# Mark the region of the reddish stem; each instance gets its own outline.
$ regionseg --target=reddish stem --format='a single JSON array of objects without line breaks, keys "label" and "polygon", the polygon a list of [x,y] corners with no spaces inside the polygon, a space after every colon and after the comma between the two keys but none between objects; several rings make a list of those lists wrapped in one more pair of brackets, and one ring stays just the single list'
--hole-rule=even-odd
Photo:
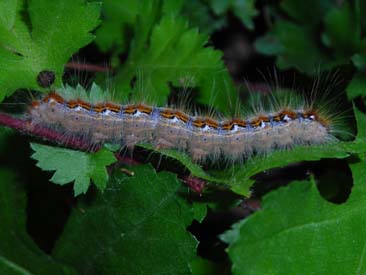
[{"label": "reddish stem", "polygon": [[0,113],[0,125],[3,125],[23,132],[26,127],[26,121],[16,118],[10,116],[4,113]]},{"label": "reddish stem", "polygon": [[32,125],[29,121],[18,118],[16,118],[4,113],[0,113],[0,125],[3,125],[7,127],[15,129],[24,133],[48,140],[65,145],[67,147],[84,151],[95,152],[100,149],[100,145],[91,146],[84,140],[80,138],[76,137],[70,137],[68,138],[63,134],[55,130],[37,125]]},{"label": "reddish stem", "polygon": [[198,193],[201,195],[204,188],[205,188],[206,183],[207,182],[199,178],[197,178],[191,175],[185,175],[180,178],[183,180],[183,181],[189,188]]},{"label": "reddish stem", "polygon": [[91,64],[85,64],[70,62],[65,65],[66,68],[73,69],[81,71],[98,72],[108,72],[112,70],[112,68],[107,66],[102,66]]}]

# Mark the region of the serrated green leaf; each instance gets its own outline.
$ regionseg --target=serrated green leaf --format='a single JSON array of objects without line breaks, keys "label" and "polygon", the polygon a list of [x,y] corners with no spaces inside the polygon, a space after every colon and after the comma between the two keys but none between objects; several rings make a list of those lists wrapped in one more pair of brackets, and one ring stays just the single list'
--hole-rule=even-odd
[{"label": "serrated green leaf", "polygon": [[[351,195],[347,202],[341,205],[336,205],[326,201],[321,197],[313,181],[294,182],[290,186],[284,187],[265,196],[262,205],[262,210],[235,225],[232,230],[225,233],[221,238],[229,244],[228,252],[233,264],[232,269],[234,274],[364,274],[366,270],[366,263],[364,259],[366,231],[366,209],[365,205],[366,195],[365,183],[366,179],[366,163],[364,159],[352,165],[352,170],[355,181]],[[256,250],[255,257],[252,252]],[[329,253],[334,250],[337,253]]]},{"label": "serrated green leaf", "polygon": [[103,102],[110,101],[110,93],[109,95],[108,91],[103,91],[101,87],[100,88],[97,84],[93,83],[90,89],[88,98],[88,102],[94,103],[99,103]]},{"label": "serrated green leaf", "polygon": [[[0,101],[6,96],[8,96],[16,90],[20,88],[35,89],[41,89],[37,82],[37,76],[41,71],[46,70],[54,72],[56,76],[56,86],[60,86],[62,78],[63,69],[64,65],[73,53],[93,40],[93,35],[89,33],[98,25],[98,20],[100,9],[100,3],[86,3],[82,0],[69,0],[59,1],[37,0],[30,1],[27,5],[25,1],[8,0],[1,4],[4,9],[0,9],[0,53]],[[26,20],[29,16],[29,22]]]},{"label": "serrated green leaf", "polygon": [[32,143],[31,147],[35,152],[31,157],[38,161],[37,166],[46,171],[56,171],[50,180],[57,184],[63,185],[74,181],[74,190],[75,196],[87,192],[90,184],[90,179],[101,190],[105,190],[108,179],[109,178],[105,167],[115,162],[116,160],[112,152],[103,149],[95,153],[88,153],[76,151],[68,149],[53,147]]},{"label": "serrated green leaf", "polygon": [[15,180],[15,175],[4,169],[0,169],[0,218],[1,222],[0,231],[0,274],[14,275],[37,274],[41,275],[56,274],[64,275],[68,274],[72,274],[76,275],[76,272],[71,268],[65,265],[58,263],[49,256],[40,250],[26,232],[26,193]]},{"label": "serrated green leaf", "polygon": [[[117,97],[124,99],[129,97],[133,100],[141,100],[150,101],[157,105],[164,106],[170,93],[170,85],[178,87],[182,90],[190,88],[198,88],[199,92],[196,100],[201,103],[211,105],[223,112],[228,112],[233,103],[236,102],[236,93],[231,79],[221,59],[221,53],[205,46],[207,42],[207,37],[198,33],[198,29],[190,29],[187,22],[183,18],[179,18],[172,16],[164,16],[157,25],[152,25],[151,33],[151,37],[145,32],[135,37],[134,44],[128,59],[125,64],[117,74],[115,79],[116,83]],[[135,80],[136,84],[130,95],[125,93],[131,90],[130,85]]]},{"label": "serrated green leaf", "polygon": [[[56,244],[53,254],[55,258],[76,267],[81,274],[190,274],[190,263],[195,256],[197,242],[185,228],[193,221],[193,212],[190,206],[184,198],[185,192],[183,192],[182,185],[173,174],[166,172],[157,173],[150,165],[141,165],[128,168],[135,173],[132,177],[117,171],[109,182],[108,187],[103,194],[98,193],[92,203],[87,201],[78,205],[72,213],[62,235]],[[83,252],[79,253],[81,247]]]},{"label": "serrated green leaf", "polygon": [[[96,42],[102,51],[109,51],[113,50],[114,54],[123,52],[129,49],[130,37],[133,29],[138,20],[142,20],[153,23],[155,19],[156,13],[169,14],[176,14],[180,11],[182,4],[182,0],[177,1],[161,0],[148,1],[144,0],[143,1],[135,0],[104,0],[102,10],[103,22],[96,32]],[[147,24],[141,26],[148,29],[152,26]],[[141,29],[134,29],[138,31],[145,32]]]},{"label": "serrated green leaf", "polygon": [[356,154],[366,152],[366,140],[357,140],[353,142],[336,142],[323,145],[305,146],[298,146],[293,149],[284,151],[275,151],[265,157],[259,156],[254,157],[242,166],[238,166],[233,168],[231,180],[231,189],[235,192],[242,195],[248,196],[249,192],[249,188],[253,185],[254,181],[251,177],[263,171],[278,167],[284,167],[292,163],[303,161],[316,161],[325,158],[345,158],[352,154]]},{"label": "serrated green leaf", "polygon": [[[120,67],[114,79],[115,99],[121,101],[141,101],[150,102],[161,106],[166,105],[172,86],[179,89],[184,93],[193,89],[198,90],[198,96],[194,98],[200,103],[212,105],[219,111],[232,114],[231,108],[238,98],[230,77],[221,59],[221,53],[206,46],[208,37],[198,33],[197,29],[188,28],[188,24],[179,13],[182,6],[182,1],[149,1],[145,0],[137,2],[136,7],[132,9],[131,14],[135,14],[135,22],[122,22],[122,29],[127,28],[133,37],[129,45],[125,45],[125,51],[128,51],[128,58]],[[130,4],[120,3],[113,12],[115,16],[121,18]],[[115,1],[107,1],[108,9],[116,5]],[[114,42],[109,43],[109,47],[114,43],[118,43],[116,39],[111,38]],[[117,33],[125,38],[124,31]],[[181,98],[189,98],[186,94]]]},{"label": "serrated green leaf", "polygon": [[191,157],[185,153],[172,149],[157,149],[152,146],[153,145],[145,144],[140,144],[139,146],[143,148],[155,151],[164,156],[166,156],[177,160],[183,165],[190,171],[191,175],[214,183],[219,183],[230,184],[230,182],[227,177],[214,177],[205,172],[199,164],[193,162]]}]

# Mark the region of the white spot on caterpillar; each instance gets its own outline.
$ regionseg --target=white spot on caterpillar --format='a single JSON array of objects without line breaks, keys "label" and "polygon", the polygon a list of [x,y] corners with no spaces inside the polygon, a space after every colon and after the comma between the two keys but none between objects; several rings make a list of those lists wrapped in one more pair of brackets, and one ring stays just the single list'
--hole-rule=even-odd
[{"label": "white spot on caterpillar", "polygon": [[135,114],[132,115],[135,117],[139,117],[144,114],[138,110],[137,110]]},{"label": "white spot on caterpillar", "polygon": [[101,114],[105,116],[107,116],[111,114],[112,112],[110,110],[106,109],[107,110],[104,110]]},{"label": "white spot on caterpillar", "polygon": [[239,129],[238,125],[234,125],[232,130],[230,131],[234,132],[237,132]]},{"label": "white spot on caterpillar", "polygon": [[289,115],[285,115],[283,119],[284,121],[288,122],[292,120],[292,119],[287,116]]},{"label": "white spot on caterpillar", "polygon": [[172,123],[176,123],[180,121],[175,117],[170,120],[171,122]]},{"label": "white spot on caterpillar", "polygon": [[206,131],[210,130],[210,127],[207,125],[205,125],[202,129],[202,131]]}]

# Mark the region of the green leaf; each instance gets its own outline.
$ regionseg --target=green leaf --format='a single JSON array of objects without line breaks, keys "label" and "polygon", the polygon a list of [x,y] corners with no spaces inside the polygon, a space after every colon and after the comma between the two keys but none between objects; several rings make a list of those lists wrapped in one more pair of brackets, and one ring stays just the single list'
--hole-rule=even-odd
[{"label": "green leaf", "polygon": [[102,12],[103,20],[101,25],[96,32],[96,39],[95,41],[102,51],[107,51],[115,49],[120,53],[128,48],[128,41],[126,41],[128,33],[129,28],[132,28],[138,14],[139,10],[139,1],[125,0],[103,0]]},{"label": "green leaf", "polygon": [[[180,17],[170,16],[164,16],[157,25],[153,25],[150,37],[146,31],[146,27],[141,27],[144,31],[135,37],[134,44],[128,59],[116,76],[116,90],[120,92],[116,96],[122,99],[129,98],[133,100],[147,100],[161,106],[166,105],[168,96],[171,90],[171,85],[181,89],[184,93],[187,89],[198,88],[198,95],[195,99],[200,103],[211,105],[223,112],[229,112],[231,107],[236,101],[237,95],[230,77],[221,59],[222,53],[206,46],[207,40],[206,36],[198,33],[198,29],[190,29],[187,22]],[[137,82],[130,95],[125,92],[132,90],[130,86],[133,81]],[[152,22],[141,22],[147,24]]]},{"label": "green leaf", "polygon": [[222,16],[217,16],[213,13],[208,4],[203,1],[191,0],[185,0],[182,9],[182,13],[189,21],[192,26],[197,26],[201,32],[211,34],[215,31],[220,29],[224,27],[226,23],[226,17]]},{"label": "green leaf", "polygon": [[306,146],[300,146],[293,148],[295,149],[280,151],[275,151],[265,157],[261,156],[256,156],[249,160],[242,166],[233,167],[230,186],[233,191],[244,196],[249,196],[249,189],[255,181],[251,177],[263,171],[278,167],[284,167],[292,163],[303,161],[316,161],[325,158],[346,158],[352,154],[356,154],[366,152],[366,140],[357,140],[353,142],[335,142],[322,145]]},{"label": "green leaf", "polygon": [[323,17],[334,5],[334,1],[330,0],[324,0],[320,1],[316,0],[305,1],[297,0],[284,0],[280,2],[280,6],[292,19],[301,24],[305,24],[309,26],[313,26],[316,27],[322,21]]},{"label": "green leaf", "polygon": [[231,1],[223,0],[210,0],[210,5],[213,10],[217,15],[221,15],[231,10],[242,22],[248,29],[253,30],[254,28],[253,17],[257,16],[258,12],[255,8],[255,0],[229,0]]},{"label": "green leaf", "polygon": [[362,50],[366,50],[366,40],[362,41],[361,38],[361,32],[360,25],[356,22],[356,18],[354,12],[349,3],[345,2],[341,8],[334,8],[328,13],[324,19],[325,31],[323,38],[326,42],[326,45],[335,49],[337,56],[349,58],[354,54]]},{"label": "green leaf", "polygon": [[348,86],[346,90],[347,90],[347,96],[349,100],[355,99],[356,97],[363,96],[365,97],[366,95],[366,73],[361,71],[355,73],[352,80]]},{"label": "green leaf", "polygon": [[306,26],[297,25],[286,21],[277,21],[274,26],[272,34],[276,36],[282,45],[282,52],[278,55],[277,64],[279,67],[284,69],[294,67],[309,74],[313,74],[318,66],[322,64],[322,69],[326,69],[335,65],[335,61],[331,60],[330,57],[323,53],[319,47],[314,32]]},{"label": "green leaf", "polygon": [[63,185],[74,181],[74,190],[75,196],[87,192],[91,179],[100,190],[105,190],[108,179],[108,175],[105,167],[115,162],[116,160],[112,152],[103,149],[95,153],[88,153],[61,148],[53,147],[32,143],[31,147],[35,152],[31,157],[38,161],[37,166],[46,171],[51,171],[56,170],[51,179],[51,181],[57,184]]},{"label": "green leaf", "polygon": [[[136,31],[135,36],[139,36],[143,33],[142,38],[149,33],[153,23],[154,23],[159,13],[168,15],[177,14],[180,10],[184,1],[154,0],[104,0],[102,10],[103,20],[101,25],[96,32],[96,42],[102,51],[109,51],[114,50],[113,55],[118,54],[129,50],[130,46],[131,34]],[[140,20],[144,24],[139,24]],[[134,27],[136,24],[138,27]]]},{"label": "green leaf", "polygon": [[[265,156],[254,156],[248,160],[242,165],[235,165],[221,171],[205,171],[197,164],[193,162],[189,156],[184,153],[173,150],[165,150],[167,149],[155,150],[159,153],[177,160],[187,168],[193,176],[206,180],[212,183],[227,185],[230,189],[238,194],[245,196],[250,196],[250,188],[255,182],[251,177],[261,172],[278,167],[284,167],[292,163],[303,161],[314,161],[326,158],[345,158],[352,154],[356,154],[366,152],[366,139],[360,139],[350,142],[334,142],[323,145],[305,146],[298,146],[290,150],[275,151]],[[147,149],[154,150],[153,146],[144,144],[139,146]]]},{"label": "green leaf", "polygon": [[49,256],[40,250],[26,232],[26,219],[25,215],[26,209],[26,193],[15,180],[15,175],[4,169],[0,169],[0,218],[1,222],[0,231],[0,274],[23,275],[37,274],[41,275],[56,274],[64,275],[69,274],[77,274],[73,269],[65,265],[58,263]]},{"label": "green leaf", "polygon": [[213,183],[222,184],[227,185],[230,189],[238,194],[248,197],[250,194],[250,187],[254,184],[255,180],[251,177],[261,172],[278,167],[284,167],[292,163],[304,161],[315,161],[326,158],[345,158],[353,154],[357,154],[366,152],[366,140],[361,138],[351,142],[336,142],[323,145],[305,146],[298,146],[290,150],[276,151],[273,152],[264,157],[262,156],[254,156],[250,159],[246,161],[244,165],[235,165],[219,172],[218,171],[204,172],[198,165],[193,163],[190,159],[186,159],[182,153],[171,154],[163,150],[158,152],[178,160],[179,161],[188,168],[192,175],[206,180]]},{"label": "green leaf", "polygon": [[157,149],[152,146],[153,145],[145,144],[140,144],[137,146],[147,149],[152,150],[164,156],[166,156],[174,159],[178,161],[187,168],[190,172],[192,176],[200,178],[214,183],[229,184],[230,184],[230,180],[225,176],[226,177],[215,177],[210,175],[202,169],[202,167],[198,164],[193,162],[191,157],[187,154],[173,149]]},{"label": "green leaf", "polygon": [[[288,186],[272,192],[263,198],[262,210],[235,225],[232,230],[225,233],[221,238],[229,244],[228,252],[233,264],[232,269],[234,274],[364,274],[366,270],[366,263],[364,258],[366,233],[366,207],[365,203],[366,197],[365,183],[366,179],[366,162],[363,160],[351,166],[355,182],[351,195],[347,202],[341,205],[336,205],[326,201],[321,197],[313,181],[295,182]],[[331,254],[330,251],[337,251]]]},{"label": "green leaf", "polygon": [[55,258],[76,267],[81,274],[190,274],[190,262],[195,258],[197,241],[185,228],[193,221],[193,212],[190,206],[184,198],[186,190],[173,174],[166,172],[157,173],[150,165],[142,165],[129,168],[135,175],[131,177],[125,174],[116,172],[109,182],[108,187],[103,194],[98,193],[91,204],[90,201],[80,202],[71,215],[62,235],[56,244],[53,254]]},{"label": "green leaf", "polygon": [[37,83],[37,77],[40,72],[44,70],[48,70],[54,72],[56,76],[56,86],[60,86],[61,82],[64,65],[72,55],[80,48],[91,42],[94,37],[90,32],[98,25],[98,20],[100,9],[100,3],[86,3],[82,0],[69,0],[59,1],[37,0],[30,1],[27,5],[25,1],[6,0],[2,2],[0,7],[0,101],[6,96],[10,95],[18,88],[37,89],[41,88]]}]

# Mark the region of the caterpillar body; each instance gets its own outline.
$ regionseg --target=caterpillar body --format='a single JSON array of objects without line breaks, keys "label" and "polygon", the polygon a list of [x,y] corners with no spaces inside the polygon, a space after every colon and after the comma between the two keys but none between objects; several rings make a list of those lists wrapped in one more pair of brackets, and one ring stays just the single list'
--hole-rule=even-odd
[{"label": "caterpillar body", "polygon": [[172,108],[158,107],[140,103],[123,105],[110,102],[105,102],[92,104],[79,98],[69,100],[54,91],[39,100],[33,101],[28,115],[28,119],[31,125],[39,125],[65,133],[65,138],[78,136],[91,144],[111,143],[130,148],[140,143],[150,143],[156,148],[171,148],[187,152],[194,161],[202,162],[209,159],[215,161],[222,158],[235,162],[244,160],[253,154],[264,154],[277,149],[281,150],[291,148],[296,145],[308,145],[325,143],[336,139],[333,134],[334,126],[331,119],[309,104],[297,107],[283,106],[277,110],[262,111],[244,118],[216,119],[206,116],[195,116],[181,110]]}]

